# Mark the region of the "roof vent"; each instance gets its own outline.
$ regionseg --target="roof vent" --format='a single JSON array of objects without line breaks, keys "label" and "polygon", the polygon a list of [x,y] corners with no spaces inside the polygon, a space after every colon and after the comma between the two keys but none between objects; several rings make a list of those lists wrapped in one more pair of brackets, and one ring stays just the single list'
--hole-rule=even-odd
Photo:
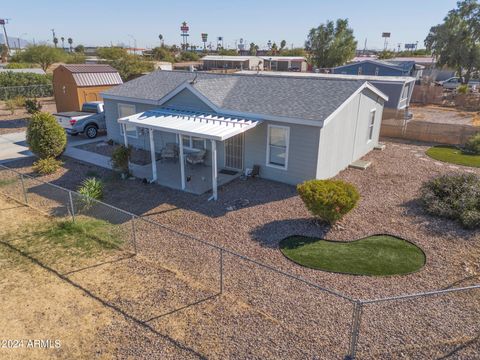
[{"label": "roof vent", "polygon": [[191,85],[193,85],[197,82],[198,72],[195,72],[195,76],[190,82]]}]

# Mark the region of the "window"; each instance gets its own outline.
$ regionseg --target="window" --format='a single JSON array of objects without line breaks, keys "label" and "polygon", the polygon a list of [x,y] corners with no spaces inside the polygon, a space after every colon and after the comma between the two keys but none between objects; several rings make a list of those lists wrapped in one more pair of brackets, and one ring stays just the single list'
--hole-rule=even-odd
[{"label": "window", "polygon": [[288,163],[289,137],[290,128],[288,127],[272,125],[268,125],[267,144],[267,166],[280,168],[287,169]]},{"label": "window", "polygon": [[379,67],[376,67],[375,70],[375,76],[378,76],[379,74]]},{"label": "window", "polygon": [[[133,115],[137,112],[136,111],[135,105],[127,104],[123,104],[119,103],[118,106],[118,117],[121,118]],[[138,134],[136,126],[130,124],[126,124],[126,133],[128,137],[138,138]],[[120,132],[123,137],[123,124],[120,124]]]},{"label": "window", "polygon": [[359,67],[358,68],[358,75],[362,75],[363,74],[363,70],[361,66]]},{"label": "window", "polygon": [[184,147],[191,149],[197,149],[201,150],[206,149],[206,139],[195,137],[182,135],[182,142]]},{"label": "window", "polygon": [[375,121],[376,111],[376,109],[372,109],[370,113],[370,116],[368,128],[368,141],[371,141],[373,138]]}]

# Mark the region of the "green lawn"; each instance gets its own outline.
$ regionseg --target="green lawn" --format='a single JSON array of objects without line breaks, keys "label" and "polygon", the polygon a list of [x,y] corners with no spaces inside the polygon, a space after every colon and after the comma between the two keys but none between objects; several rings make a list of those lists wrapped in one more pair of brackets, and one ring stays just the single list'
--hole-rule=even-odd
[{"label": "green lawn", "polygon": [[427,150],[426,154],[430,157],[436,160],[449,163],[466,166],[473,167],[480,167],[480,155],[471,155],[463,154],[461,150],[455,147],[451,146],[435,146]]},{"label": "green lawn", "polygon": [[306,267],[327,271],[358,275],[367,275],[380,276],[405,274],[417,271],[424,266],[426,260],[425,255],[419,247],[407,241],[392,236],[378,235],[351,242],[344,242],[330,241],[300,236],[292,236],[281,241],[280,248],[283,254],[291,260]]}]

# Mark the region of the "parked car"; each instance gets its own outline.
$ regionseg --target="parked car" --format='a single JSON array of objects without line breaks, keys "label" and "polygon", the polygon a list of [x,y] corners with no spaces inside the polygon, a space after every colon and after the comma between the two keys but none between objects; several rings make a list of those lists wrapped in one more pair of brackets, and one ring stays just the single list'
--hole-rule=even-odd
[{"label": "parked car", "polygon": [[[437,82],[437,84],[448,90],[455,90],[461,85],[462,85],[461,79],[458,77],[453,77],[443,81]],[[474,87],[478,88],[480,85],[480,81],[476,79],[473,79],[468,82],[468,87],[470,88],[474,88]]]},{"label": "parked car", "polygon": [[106,125],[104,111],[104,106],[103,102],[97,101],[92,102],[87,102],[82,105],[82,109],[80,112],[76,111],[56,113],[54,115],[59,123],[66,131],[70,135],[75,136],[79,134],[84,134],[89,138],[94,138],[98,135],[98,131],[106,130]]}]

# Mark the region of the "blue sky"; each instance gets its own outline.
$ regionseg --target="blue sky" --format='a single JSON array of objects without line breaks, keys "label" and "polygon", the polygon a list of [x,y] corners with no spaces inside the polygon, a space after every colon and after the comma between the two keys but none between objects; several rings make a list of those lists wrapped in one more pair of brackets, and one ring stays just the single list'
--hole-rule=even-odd
[{"label": "blue sky", "polygon": [[50,29],[54,28],[58,37],[73,37],[75,44],[94,45],[106,45],[122,43],[133,46],[135,38],[139,47],[158,46],[158,33],[164,34],[166,44],[181,43],[179,25],[186,20],[190,27],[190,43],[201,44],[200,33],[205,32],[209,34],[209,41],[213,42],[216,37],[224,36],[225,46],[234,47],[239,38],[265,46],[268,40],[279,42],[284,38],[290,46],[303,46],[308,30],[329,19],[348,18],[361,48],[367,38],[369,48],[383,48],[381,33],[385,31],[393,33],[388,47],[396,47],[398,43],[423,42],[431,26],[440,22],[449,10],[455,7],[457,0],[409,0],[397,1],[375,0],[312,0],[284,1],[258,0],[231,1],[227,0],[180,1],[112,0],[83,1],[53,0],[38,1],[28,0],[19,1],[5,0],[0,9],[0,18],[11,18],[7,28],[9,36],[39,41],[51,41]]}]

